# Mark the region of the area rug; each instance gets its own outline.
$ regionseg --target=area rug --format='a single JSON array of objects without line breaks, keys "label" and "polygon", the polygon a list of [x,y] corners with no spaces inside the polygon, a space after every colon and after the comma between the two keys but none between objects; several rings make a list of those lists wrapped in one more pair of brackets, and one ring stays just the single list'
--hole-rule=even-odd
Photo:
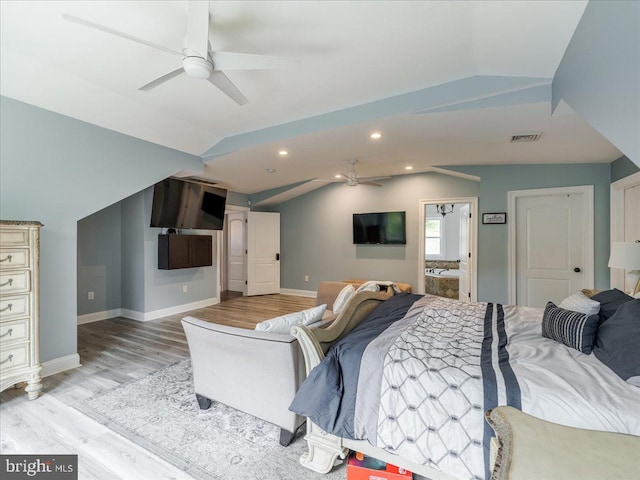
[{"label": "area rug", "polygon": [[197,479],[251,480],[266,479],[298,480],[303,479],[330,480],[345,479],[345,467],[338,467],[326,475],[317,474],[301,466],[299,462],[300,455],[306,450],[306,442],[302,439],[303,432],[286,448],[279,445],[279,428],[273,425],[214,401],[209,410],[200,410],[193,391],[190,360],[184,360],[139,379],[119,386],[75,405],[76,409],[144,448],[152,452]]}]

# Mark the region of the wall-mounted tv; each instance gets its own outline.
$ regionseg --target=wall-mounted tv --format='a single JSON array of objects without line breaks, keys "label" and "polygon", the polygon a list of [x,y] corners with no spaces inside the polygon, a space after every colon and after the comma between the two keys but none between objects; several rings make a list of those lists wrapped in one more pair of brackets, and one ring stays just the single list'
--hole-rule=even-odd
[{"label": "wall-mounted tv", "polygon": [[353,244],[406,244],[406,230],[405,211],[398,212],[364,213],[353,214]]},{"label": "wall-mounted tv", "polygon": [[168,178],[155,184],[154,189],[150,227],[185,229],[222,230],[226,203],[227,190],[201,183],[173,178]]}]

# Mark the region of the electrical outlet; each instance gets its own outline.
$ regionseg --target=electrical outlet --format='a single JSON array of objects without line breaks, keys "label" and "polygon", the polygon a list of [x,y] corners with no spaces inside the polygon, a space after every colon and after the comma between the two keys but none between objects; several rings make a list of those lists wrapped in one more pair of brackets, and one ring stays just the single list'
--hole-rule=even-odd
[{"label": "electrical outlet", "polygon": [[305,282],[308,282],[309,281],[309,277],[310,276],[306,275],[305,275],[304,279],[305,277]]},{"label": "electrical outlet", "polygon": [[183,293],[187,293],[188,291],[188,285],[183,285],[182,289]]},{"label": "electrical outlet", "polygon": [[94,300],[94,293],[93,291],[89,291],[88,294],[88,300]]}]

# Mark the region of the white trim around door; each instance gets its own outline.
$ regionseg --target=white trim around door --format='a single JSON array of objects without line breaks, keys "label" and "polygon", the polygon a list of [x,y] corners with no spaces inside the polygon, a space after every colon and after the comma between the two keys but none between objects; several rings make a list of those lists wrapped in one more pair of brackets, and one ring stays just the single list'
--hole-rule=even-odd
[{"label": "white trim around door", "polygon": [[419,249],[418,255],[419,265],[417,293],[421,294],[425,293],[425,208],[426,205],[446,204],[469,204],[471,214],[470,237],[470,252],[471,256],[469,270],[470,277],[471,302],[477,302],[477,257],[478,245],[477,241],[478,237],[478,197],[457,197],[453,198],[423,199],[419,201],[419,239],[418,243]]},{"label": "white trim around door", "polygon": [[516,306],[517,266],[516,237],[516,198],[568,194],[582,194],[583,230],[582,234],[583,244],[583,259],[582,266],[585,288],[593,288],[594,284],[594,189],[592,185],[563,187],[539,189],[508,191],[508,208],[507,212],[508,224],[508,303]]},{"label": "white trim around door", "polygon": [[[610,189],[610,235],[611,246],[614,242],[625,241],[625,190],[640,185],[640,172],[637,172],[611,184]],[[624,269],[611,268],[610,283],[611,288],[617,288],[623,291],[625,290],[625,273]]]}]

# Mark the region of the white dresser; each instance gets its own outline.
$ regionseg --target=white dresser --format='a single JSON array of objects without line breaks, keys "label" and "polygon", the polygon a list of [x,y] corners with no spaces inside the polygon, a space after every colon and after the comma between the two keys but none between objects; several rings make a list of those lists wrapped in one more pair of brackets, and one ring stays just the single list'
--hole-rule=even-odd
[{"label": "white dresser", "polygon": [[30,400],[36,399],[42,389],[40,373],[42,366],[40,362],[39,343],[39,235],[42,224],[38,222],[16,221],[0,221],[0,391],[21,382],[27,382],[26,391]]}]

